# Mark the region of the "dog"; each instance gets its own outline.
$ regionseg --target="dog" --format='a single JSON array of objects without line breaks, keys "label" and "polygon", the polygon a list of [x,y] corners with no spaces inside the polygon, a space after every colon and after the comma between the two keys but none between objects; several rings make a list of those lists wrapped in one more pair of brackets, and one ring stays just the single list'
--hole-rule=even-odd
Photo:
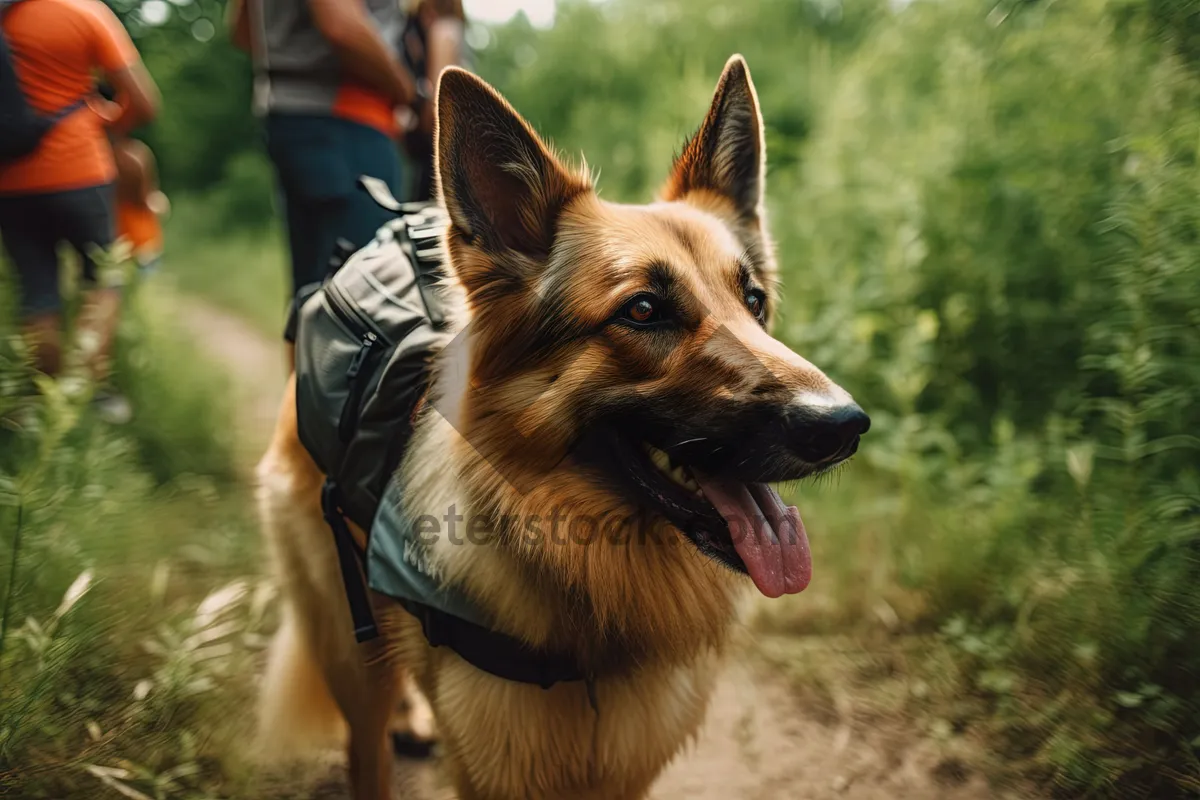
[{"label": "dog", "polygon": [[771,483],[795,481],[828,470],[854,453],[870,421],[847,392],[769,333],[777,311],[776,270],[764,212],[765,144],[758,100],[745,60],[734,55],[725,66],[706,117],[676,159],[659,198],[646,206],[602,202],[587,171],[566,165],[494,89],[468,72],[449,68],[438,81],[436,159],[441,201],[450,219],[444,242],[449,266],[441,297],[456,310],[454,342],[433,363],[431,385],[397,475],[410,516],[482,520],[487,540],[442,532],[423,541],[421,557],[440,580],[471,598],[495,630],[532,648],[569,655],[588,678],[544,687],[499,678],[426,639],[419,621],[386,597],[371,594],[380,639],[356,645],[335,549],[318,501],[323,476],[298,440],[293,376],[268,450],[258,467],[260,512],[285,604],[262,689],[263,736],[288,745],[344,726],[353,798],[371,800],[390,797],[389,725],[408,681],[414,681],[433,710],[447,775],[463,800],[640,798],[701,725],[742,596],[750,585],[769,598],[802,591],[812,576],[807,535],[796,509],[785,505]]}]

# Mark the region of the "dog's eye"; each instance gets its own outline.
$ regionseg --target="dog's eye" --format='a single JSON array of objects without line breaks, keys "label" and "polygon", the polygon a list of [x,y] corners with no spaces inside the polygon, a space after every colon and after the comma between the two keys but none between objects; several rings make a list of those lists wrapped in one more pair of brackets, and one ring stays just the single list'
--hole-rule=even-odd
[{"label": "dog's eye", "polygon": [[623,315],[626,319],[639,325],[646,325],[661,320],[660,301],[652,295],[644,294],[632,299],[624,308]]},{"label": "dog's eye", "polygon": [[758,320],[763,320],[765,313],[765,295],[761,290],[755,289],[746,291],[745,302],[752,315]]}]

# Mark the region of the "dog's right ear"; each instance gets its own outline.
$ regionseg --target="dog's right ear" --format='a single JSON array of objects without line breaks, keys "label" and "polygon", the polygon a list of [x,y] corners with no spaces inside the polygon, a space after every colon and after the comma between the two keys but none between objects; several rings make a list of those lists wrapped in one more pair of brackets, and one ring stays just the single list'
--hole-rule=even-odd
[{"label": "dog's right ear", "polygon": [[[559,215],[567,202],[592,188],[589,180],[566,169],[519,114],[490,85],[462,69],[447,68],[438,83],[435,155],[441,198],[451,219],[451,234],[501,261],[491,267],[533,268],[545,262],[553,243]],[[457,273],[470,293],[480,281],[491,281],[500,276],[471,276],[469,265],[459,263]],[[509,278],[530,277],[510,273]]]},{"label": "dog's right ear", "polygon": [[765,180],[765,145],[763,127],[757,96],[746,62],[741,55],[733,55],[727,62],[717,86],[709,111],[699,130],[689,139],[678,158],[663,193],[664,200],[682,200],[691,192],[709,191],[727,199],[740,221],[756,226],[761,226],[763,193]]}]

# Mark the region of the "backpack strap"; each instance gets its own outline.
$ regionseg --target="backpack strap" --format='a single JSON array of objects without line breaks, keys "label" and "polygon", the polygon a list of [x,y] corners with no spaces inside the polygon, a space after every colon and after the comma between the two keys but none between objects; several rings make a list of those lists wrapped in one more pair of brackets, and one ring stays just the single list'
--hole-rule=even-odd
[{"label": "backpack strap", "polygon": [[[424,636],[431,647],[447,647],[476,668],[505,680],[535,685],[547,690],[557,683],[585,680],[589,678],[571,657],[534,649],[522,641],[410,598],[392,598],[419,622]],[[336,483],[327,478],[322,488],[321,504],[325,519],[332,531],[357,643],[363,643],[375,639],[379,634],[360,569],[366,557],[355,541],[340,507]]]},{"label": "backpack strap", "polygon": [[378,631],[360,569],[366,558],[355,541],[341,509],[336,482],[327,478],[322,488],[321,503],[324,518],[332,530],[340,568],[353,623],[356,641],[361,643],[377,638]]},{"label": "backpack strap", "polygon": [[419,622],[425,641],[433,648],[446,647],[476,669],[502,679],[548,689],[558,683],[586,680],[588,676],[580,663],[568,652],[533,646],[516,636],[495,629],[495,619],[460,585],[447,582],[441,570],[433,565],[418,525],[405,506],[403,482],[397,478],[389,482],[370,533],[369,575],[371,589],[397,603]]},{"label": "backpack strap", "polygon": [[448,224],[443,212],[436,207],[429,207],[405,217],[404,233],[406,240],[403,244],[413,263],[417,275],[418,287],[431,323],[439,329],[447,322],[447,313],[436,287],[444,274],[445,253],[442,244],[442,238]]},{"label": "backpack strap", "polygon": [[367,192],[374,202],[382,208],[398,215],[403,213],[404,207],[393,195],[387,183],[375,177],[362,174],[359,178],[359,184],[362,189]]},{"label": "backpack strap", "polygon": [[358,184],[380,207],[397,215],[399,220],[390,224],[380,231],[381,235],[395,235],[416,270],[418,288],[431,323],[437,328],[444,327],[448,316],[435,287],[444,273],[445,255],[441,240],[449,221],[439,204],[425,202],[413,203],[400,203],[385,182],[369,175],[360,175]]}]

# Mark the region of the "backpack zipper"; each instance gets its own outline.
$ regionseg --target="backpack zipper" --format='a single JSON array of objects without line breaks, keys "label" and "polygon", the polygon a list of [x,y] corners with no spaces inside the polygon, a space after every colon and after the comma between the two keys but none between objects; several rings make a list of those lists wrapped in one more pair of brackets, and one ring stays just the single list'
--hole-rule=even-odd
[{"label": "backpack zipper", "polygon": [[367,331],[362,338],[360,347],[347,368],[348,392],[339,420],[338,429],[339,439],[344,443],[348,443],[353,436],[356,428],[365,385],[359,381],[361,371],[380,339],[373,331]]},{"label": "backpack zipper", "polygon": [[377,350],[379,344],[387,345],[391,343],[374,324],[349,302],[336,282],[330,281],[325,286],[330,308],[349,330],[360,337],[360,346],[347,368],[346,375],[348,392],[338,421],[338,438],[344,444],[348,444],[355,434],[366,385],[360,378],[367,362]]},{"label": "backpack zipper", "polygon": [[325,293],[330,302],[331,308],[352,333],[365,338],[368,333],[372,334],[387,344],[392,343],[369,318],[364,315],[346,299],[341,288],[335,282],[331,281],[325,285]]},{"label": "backpack zipper", "polygon": [[357,378],[361,370],[363,364],[378,341],[378,336],[374,333],[368,331],[362,338],[360,348],[352,360],[347,370],[347,377],[352,380]]}]

